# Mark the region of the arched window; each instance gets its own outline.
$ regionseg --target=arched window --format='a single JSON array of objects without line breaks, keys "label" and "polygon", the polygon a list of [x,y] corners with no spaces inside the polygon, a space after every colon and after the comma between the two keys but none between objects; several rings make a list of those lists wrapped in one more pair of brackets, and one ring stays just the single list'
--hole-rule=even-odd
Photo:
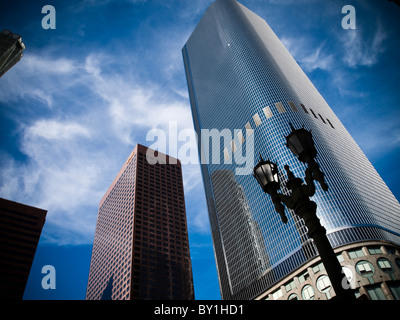
[{"label": "arched window", "polygon": [[305,285],[302,290],[302,296],[303,300],[313,300],[314,298],[315,293],[314,292],[314,288],[310,285]]}]

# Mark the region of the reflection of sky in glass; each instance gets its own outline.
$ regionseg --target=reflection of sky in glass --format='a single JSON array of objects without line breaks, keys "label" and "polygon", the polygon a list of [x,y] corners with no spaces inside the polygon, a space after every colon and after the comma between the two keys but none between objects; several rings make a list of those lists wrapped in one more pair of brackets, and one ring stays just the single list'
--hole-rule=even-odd
[{"label": "reflection of sky in glass", "polygon": [[[266,23],[242,6],[233,2],[218,1],[211,6],[186,44],[183,51],[196,130],[205,129],[241,129],[246,133],[245,127],[248,122],[253,130],[253,136],[244,133],[244,140],[254,138],[254,161],[258,160],[258,154],[278,164],[282,181],[287,180],[283,165],[288,164],[295,176],[304,178],[305,165],[296,160],[285,144],[285,138],[290,132],[289,120],[297,128],[311,129],[318,153],[317,160],[329,186],[329,192],[323,192],[318,184],[313,199],[318,205],[318,215],[330,236],[331,242],[336,246],[358,240],[374,238],[390,239],[399,242],[400,227],[399,223],[400,211],[399,204],[336,116]],[[278,268],[281,262],[286,262],[285,266],[269,278],[267,274],[258,281],[243,285],[242,292],[228,290],[223,284],[229,282],[222,260],[226,259],[221,228],[235,232],[234,226],[226,222],[221,226],[215,207],[215,200],[210,181],[211,174],[218,170],[235,170],[236,164],[210,164],[202,168],[212,224],[216,224],[213,229],[213,237],[222,289],[223,297],[251,298],[305,262],[307,256],[300,250],[307,237],[303,223],[286,211],[289,221],[284,226],[268,195],[264,195],[253,176],[236,176],[236,182],[242,187],[250,208],[252,217],[257,223],[263,236],[270,264]],[[349,228],[356,226],[363,227],[353,231]],[[287,193],[283,182],[281,192]],[[376,190],[376,196],[371,194],[370,190]],[[376,205],[385,199],[385,205]],[[236,145],[241,142],[235,136]],[[224,147],[221,140],[221,156]],[[242,251],[249,250],[243,244]],[[389,215],[394,218],[386,222]],[[268,112],[263,111],[269,106]]]}]

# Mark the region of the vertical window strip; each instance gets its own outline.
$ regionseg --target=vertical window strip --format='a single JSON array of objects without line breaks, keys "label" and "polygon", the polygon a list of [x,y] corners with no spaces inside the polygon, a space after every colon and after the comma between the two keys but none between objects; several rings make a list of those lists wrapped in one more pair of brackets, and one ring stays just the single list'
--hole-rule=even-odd
[{"label": "vertical window strip", "polygon": [[237,136],[239,140],[240,144],[243,144],[245,141],[244,137],[241,130],[240,130],[237,135]]},{"label": "vertical window strip", "polygon": [[246,130],[246,136],[249,136],[253,134],[253,130],[254,131],[249,122],[247,122],[245,126]]},{"label": "vertical window strip", "polygon": [[254,122],[257,128],[262,123],[260,118],[257,112],[253,117]]},{"label": "vertical window strip", "polygon": [[301,106],[303,110],[306,114],[310,114],[309,113],[307,109],[304,105],[305,104],[300,103]]},{"label": "vertical window strip", "polygon": [[310,110],[313,115],[317,120],[318,118],[312,109],[310,107]]},{"label": "vertical window strip", "polygon": [[263,111],[267,119],[271,118],[273,115],[271,111],[269,106],[265,106],[267,107],[263,108]]},{"label": "vertical window strip", "polygon": [[289,101],[288,103],[292,111],[297,111],[298,110],[295,104],[293,103],[295,102]]},{"label": "vertical window strip", "polygon": [[245,126],[247,132],[245,133],[250,134],[251,134],[253,130],[250,123],[248,121]]},{"label": "vertical window strip", "polygon": [[224,157],[225,161],[228,161],[230,159],[228,150],[226,149],[228,148],[224,148]]},{"label": "vertical window strip", "polygon": [[277,102],[276,104],[275,102],[275,105],[279,113],[283,113],[287,111],[285,110],[283,104],[281,102]]},{"label": "vertical window strip", "polygon": [[233,141],[232,139],[231,144],[232,152],[235,153],[237,149],[234,139]]},{"label": "vertical window strip", "polygon": [[[266,118],[268,119],[274,116],[269,106],[267,106],[262,109]],[[258,112],[253,116],[253,120],[257,128],[262,122]],[[284,113],[286,111],[282,103],[278,101],[275,105],[279,113]],[[249,121],[245,124],[246,134],[249,135],[253,133],[253,129]],[[321,114],[318,114],[321,120],[326,124],[326,120],[332,128],[336,129],[328,118],[324,119]],[[298,111],[297,107],[293,101],[287,101],[292,111]],[[245,140],[241,130],[237,135],[239,140],[240,144],[243,144]],[[300,104],[301,107],[306,114],[310,114],[307,109],[301,102]],[[232,140],[232,149],[234,153],[236,150],[236,146]],[[318,118],[314,111],[310,107],[310,110],[315,118],[318,119]],[[229,160],[229,155],[228,158]]]}]

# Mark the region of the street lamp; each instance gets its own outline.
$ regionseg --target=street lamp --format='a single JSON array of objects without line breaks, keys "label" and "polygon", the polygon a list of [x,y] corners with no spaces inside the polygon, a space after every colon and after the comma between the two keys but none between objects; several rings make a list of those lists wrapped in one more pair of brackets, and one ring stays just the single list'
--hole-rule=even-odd
[{"label": "street lamp", "polygon": [[312,136],[311,132],[303,128],[299,129],[295,129],[291,123],[289,123],[292,131],[286,138],[286,145],[298,159],[300,162],[306,163],[312,174],[314,180],[318,181],[324,191],[328,191],[328,186],[324,180],[324,175],[320,169],[318,164],[315,160],[317,153]]},{"label": "street lamp", "polygon": [[261,186],[264,191],[270,194],[272,190],[276,190],[279,189],[280,181],[279,181],[277,165],[269,161],[264,161],[260,153],[260,161],[254,169],[254,175],[258,182]]},{"label": "street lamp", "polygon": [[340,265],[326,235],[326,229],[321,225],[316,213],[317,209],[317,204],[309,199],[315,194],[315,189],[314,180],[318,181],[325,192],[329,189],[324,180],[324,176],[315,160],[317,152],[312,137],[311,132],[304,129],[296,129],[290,124],[292,131],[287,138],[287,146],[298,159],[308,165],[305,171],[305,185],[302,179],[295,177],[288,165],[284,165],[287,175],[286,188],[290,191],[290,195],[285,195],[277,192],[280,188],[280,184],[277,165],[268,160],[268,161],[263,160],[260,154],[260,162],[254,167],[253,174],[265,193],[270,194],[271,199],[275,206],[275,210],[280,214],[283,223],[287,223],[287,217],[285,216],[283,204],[290,209],[293,209],[295,213],[303,219],[308,231],[309,237],[313,239],[336,294],[337,299],[348,300],[356,299],[350,290],[345,290],[342,283],[345,279]]},{"label": "street lamp", "polygon": [[270,194],[273,202],[275,206],[275,209],[280,215],[283,223],[287,223],[287,218],[284,212],[284,207],[279,199],[279,195],[277,191],[280,187],[280,183],[278,173],[278,169],[277,165],[268,160],[264,161],[260,153],[260,161],[254,168],[253,172],[256,179],[262,188],[264,192]]}]

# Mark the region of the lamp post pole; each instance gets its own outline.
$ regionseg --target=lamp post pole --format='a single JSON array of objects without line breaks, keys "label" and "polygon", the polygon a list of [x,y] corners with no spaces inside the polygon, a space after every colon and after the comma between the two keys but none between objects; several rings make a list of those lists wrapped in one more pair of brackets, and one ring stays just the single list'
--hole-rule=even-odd
[{"label": "lamp post pole", "polygon": [[315,194],[315,188],[310,168],[306,169],[305,186],[300,178],[296,178],[290,170],[288,165],[284,167],[287,172],[288,178],[286,186],[291,192],[290,196],[277,193],[278,199],[286,205],[289,209],[293,209],[295,213],[303,219],[308,231],[308,236],[314,241],[321,259],[325,267],[326,271],[336,295],[337,299],[344,300],[354,300],[355,297],[346,285],[347,291],[343,285],[346,280],[344,273],[342,272],[342,268],[326,235],[326,230],[321,224],[319,219],[316,214],[317,210],[317,204],[309,198]]},{"label": "lamp post pole", "polygon": [[295,130],[291,124],[292,132],[286,139],[288,148],[297,156],[300,161],[307,163],[307,168],[305,172],[305,185],[302,179],[294,176],[288,165],[284,167],[287,173],[288,179],[285,187],[291,191],[290,195],[285,195],[277,192],[280,187],[277,165],[269,161],[264,161],[260,154],[260,162],[254,167],[254,176],[264,191],[270,195],[276,210],[280,215],[283,223],[287,223],[283,204],[290,209],[293,209],[295,213],[303,219],[308,231],[308,235],[314,242],[316,246],[338,300],[355,300],[355,297],[351,290],[345,289],[343,285],[346,280],[340,264],[326,235],[326,230],[321,224],[317,215],[317,204],[309,199],[315,194],[315,189],[314,180],[318,181],[324,191],[328,191],[328,187],[324,180],[324,174],[320,171],[319,166],[315,161],[316,151],[311,134],[312,133],[304,129]]}]

